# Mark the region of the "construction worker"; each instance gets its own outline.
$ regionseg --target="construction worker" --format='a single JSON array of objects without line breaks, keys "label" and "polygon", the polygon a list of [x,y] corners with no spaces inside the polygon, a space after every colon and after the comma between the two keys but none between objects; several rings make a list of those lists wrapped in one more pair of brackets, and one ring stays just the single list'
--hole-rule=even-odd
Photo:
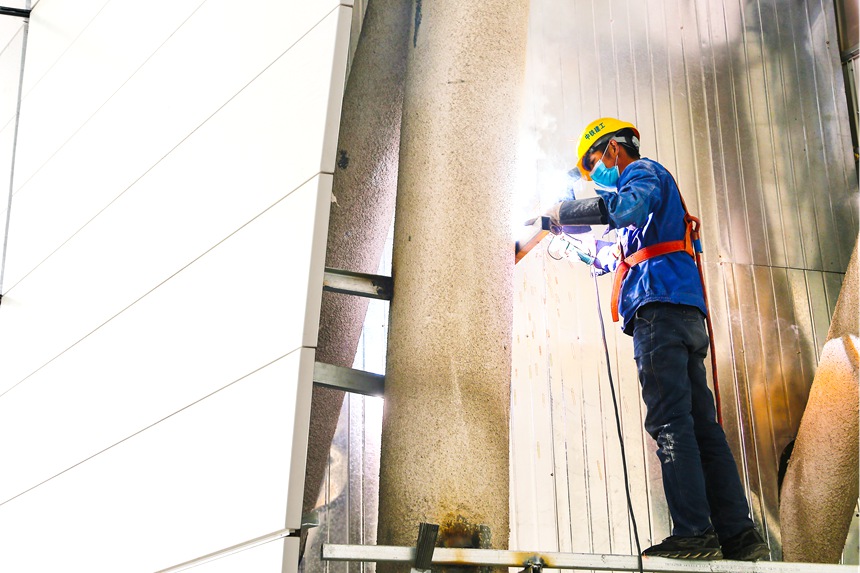
[{"label": "construction worker", "polygon": [[708,386],[704,361],[710,344],[705,322],[707,308],[691,242],[688,215],[674,178],[660,163],[639,155],[639,133],[634,125],[612,118],[601,118],[587,125],[578,143],[578,166],[584,177],[596,183],[598,197],[563,201],[548,212],[554,226],[606,223],[619,235],[620,259],[583,258],[602,271],[616,270],[616,283],[612,311],[621,317],[623,332],[632,336],[642,396],[647,408],[645,428],[657,443],[665,494],[673,523],[672,536],[643,551],[643,555],[687,559],[714,559],[757,560],[769,557],[769,548],[753,524],[737,467],[723,431],[717,421],[713,395]]}]

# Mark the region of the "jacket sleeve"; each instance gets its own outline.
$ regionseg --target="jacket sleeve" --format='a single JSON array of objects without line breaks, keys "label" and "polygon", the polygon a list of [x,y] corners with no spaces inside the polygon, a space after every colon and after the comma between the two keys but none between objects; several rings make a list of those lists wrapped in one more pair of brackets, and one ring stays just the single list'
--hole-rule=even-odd
[{"label": "jacket sleeve", "polygon": [[604,200],[607,209],[610,229],[626,227],[631,225],[638,228],[644,227],[648,221],[649,215],[660,206],[662,185],[656,173],[645,164],[634,163],[628,167],[631,172],[617,192],[597,190],[598,195]]},{"label": "jacket sleeve", "polygon": [[563,201],[559,206],[559,216],[558,221],[561,226],[579,225],[598,225],[608,223],[607,210],[603,199],[599,197],[594,197],[585,199],[578,199]]}]

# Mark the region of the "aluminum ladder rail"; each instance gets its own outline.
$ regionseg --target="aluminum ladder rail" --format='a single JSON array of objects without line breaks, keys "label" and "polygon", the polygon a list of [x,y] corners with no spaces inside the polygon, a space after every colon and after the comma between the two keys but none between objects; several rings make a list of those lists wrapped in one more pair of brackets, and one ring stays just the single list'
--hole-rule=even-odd
[{"label": "aluminum ladder rail", "polygon": [[[604,571],[639,571],[638,558],[634,555],[618,555],[536,552],[484,549],[435,548],[432,557],[432,565],[512,567],[523,568],[535,573],[544,568],[559,569],[580,569]],[[773,562],[765,561],[752,562],[721,560],[705,561],[642,557],[643,571],[666,573],[856,573],[859,569],[853,565]],[[408,564],[416,562],[416,547],[353,545],[322,544],[322,561],[391,562]]]}]

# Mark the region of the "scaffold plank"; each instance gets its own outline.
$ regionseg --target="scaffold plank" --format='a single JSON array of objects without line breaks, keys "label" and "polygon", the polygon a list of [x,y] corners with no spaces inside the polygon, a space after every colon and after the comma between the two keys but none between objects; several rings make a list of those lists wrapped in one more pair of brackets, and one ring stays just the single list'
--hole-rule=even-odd
[{"label": "scaffold plank", "polygon": [[[583,569],[605,571],[639,571],[638,558],[633,555],[617,555],[537,552],[482,549],[436,548],[432,558],[432,565],[456,565],[510,567],[524,567],[531,563],[539,563],[545,569]],[[642,557],[643,571],[662,573],[852,573],[857,571],[856,566],[826,564],[771,562],[764,561],[750,562],[723,560],[705,561]],[[413,563],[417,552],[414,547],[324,544],[322,548],[322,560],[329,561],[393,562]]]}]

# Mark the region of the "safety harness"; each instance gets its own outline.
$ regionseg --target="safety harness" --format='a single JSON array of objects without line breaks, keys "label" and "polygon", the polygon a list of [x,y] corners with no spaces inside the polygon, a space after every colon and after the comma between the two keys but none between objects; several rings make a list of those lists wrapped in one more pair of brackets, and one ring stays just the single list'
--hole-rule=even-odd
[{"label": "safety harness", "polygon": [[619,322],[618,305],[621,287],[625,277],[630,268],[639,264],[644,261],[654,257],[681,251],[685,252],[697,261],[697,253],[702,253],[699,237],[700,220],[690,215],[687,211],[682,198],[681,199],[685,212],[686,228],[684,240],[668,241],[644,247],[620,261],[616,269],[613,285],[611,301],[611,307],[613,322]]},{"label": "safety harness", "polygon": [[706,315],[706,323],[709,337],[710,351],[716,408],[718,423],[722,426],[721,404],[715,352],[713,331],[701,260],[702,250],[699,231],[701,224],[699,219],[690,215],[679,189],[679,196],[685,212],[684,220],[686,225],[684,240],[669,241],[647,246],[642,248],[621,260],[616,269],[613,285],[611,301],[611,309],[613,322],[619,322],[618,304],[621,287],[627,272],[633,267],[650,258],[675,252],[686,252],[695,260],[700,279],[702,285],[705,307],[708,311]]}]

